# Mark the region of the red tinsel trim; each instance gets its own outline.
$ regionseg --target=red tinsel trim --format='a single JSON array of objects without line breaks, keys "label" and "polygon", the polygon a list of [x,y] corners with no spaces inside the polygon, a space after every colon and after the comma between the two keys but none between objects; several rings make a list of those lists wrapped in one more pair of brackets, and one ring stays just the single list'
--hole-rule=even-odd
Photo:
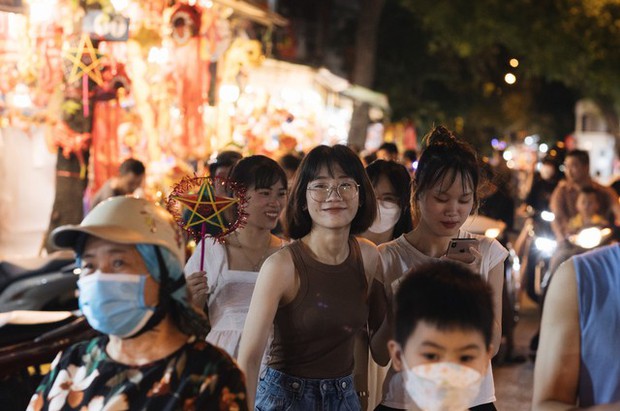
[{"label": "red tinsel trim", "polygon": [[[166,208],[174,217],[177,224],[197,241],[209,237],[217,241],[222,242],[226,236],[245,224],[247,220],[247,214],[245,210],[247,204],[246,189],[243,185],[231,180],[215,176],[200,176],[184,176],[173,188],[166,201]],[[213,190],[214,187],[224,185],[230,197],[219,197],[215,198],[218,202],[234,204],[236,210],[233,221],[217,227],[204,235],[202,227],[206,222],[189,226],[184,217],[183,213],[187,210],[200,217],[199,221],[210,220],[222,212],[209,201],[204,201],[199,195],[205,190]]]}]

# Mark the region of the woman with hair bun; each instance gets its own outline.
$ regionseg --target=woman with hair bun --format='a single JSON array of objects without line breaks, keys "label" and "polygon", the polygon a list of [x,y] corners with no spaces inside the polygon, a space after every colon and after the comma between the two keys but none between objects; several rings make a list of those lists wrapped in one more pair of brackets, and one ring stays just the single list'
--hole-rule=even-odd
[{"label": "woman with hair bun", "polygon": [[[479,164],[475,151],[469,144],[457,139],[451,131],[442,126],[438,126],[425,136],[423,150],[412,182],[411,205],[414,221],[414,229],[389,242],[379,246],[384,268],[384,283],[391,286],[392,291],[398,288],[404,273],[423,264],[444,259],[458,260],[483,277],[490,285],[493,291],[494,312],[493,355],[497,353],[501,338],[502,290],[504,277],[504,261],[508,254],[507,250],[496,240],[466,232],[461,228],[469,215],[475,213],[479,198],[478,191],[480,180]],[[405,395],[403,375],[391,369],[384,382],[382,403],[375,410],[409,409],[412,405],[411,400]],[[495,410],[495,397],[491,366],[483,378],[480,392],[470,407],[475,410]],[[478,240],[463,253],[455,254],[448,253],[448,248],[453,238],[465,238]],[[442,356],[442,351],[436,347],[431,347],[419,355],[431,356],[438,362],[446,361]]]}]

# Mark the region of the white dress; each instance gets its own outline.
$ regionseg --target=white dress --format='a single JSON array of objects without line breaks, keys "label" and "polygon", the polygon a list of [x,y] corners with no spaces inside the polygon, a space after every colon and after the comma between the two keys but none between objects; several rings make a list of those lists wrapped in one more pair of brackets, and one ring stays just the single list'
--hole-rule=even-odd
[{"label": "white dress", "polygon": [[[394,293],[402,280],[404,274],[410,269],[439,259],[425,255],[410,244],[403,235],[396,239],[380,245],[379,249],[382,259],[384,271],[384,284],[390,284]],[[479,250],[482,256],[480,275],[488,282],[488,272],[498,264],[504,261],[508,255],[508,251],[496,240],[483,236],[469,233],[461,230],[458,237],[463,238],[477,238],[479,242]],[[398,409],[411,409],[413,402],[405,392],[402,375],[390,368],[383,385],[382,405]],[[490,364],[481,384],[481,390],[469,408],[496,401],[491,364]]]},{"label": "white dress", "polygon": [[[207,239],[204,256],[204,268],[208,281],[208,314],[211,326],[211,330],[207,336],[206,341],[225,350],[232,358],[237,358],[240,340],[258,274],[254,271],[229,270],[226,248],[223,244],[217,242],[213,244],[213,240]],[[201,243],[199,242],[194,252],[186,264],[184,271],[186,276],[200,270]]]}]

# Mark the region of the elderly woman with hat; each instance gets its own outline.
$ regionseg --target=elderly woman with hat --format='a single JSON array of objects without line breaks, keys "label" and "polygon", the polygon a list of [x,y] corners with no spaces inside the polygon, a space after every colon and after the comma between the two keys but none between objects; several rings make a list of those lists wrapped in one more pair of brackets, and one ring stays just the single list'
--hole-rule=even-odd
[{"label": "elderly woman with hat", "polygon": [[74,248],[81,271],[78,283],[80,308],[90,325],[103,334],[91,340],[79,343],[59,354],[31,400],[28,410],[83,410],[87,409],[142,410],[247,410],[244,379],[232,359],[221,350],[203,341],[208,329],[206,318],[194,310],[188,300],[183,269],[185,259],[183,239],[171,215],[164,209],[143,199],[127,197],[115,197],[100,204],[89,213],[80,225],[58,227],[51,235],[56,246]]}]

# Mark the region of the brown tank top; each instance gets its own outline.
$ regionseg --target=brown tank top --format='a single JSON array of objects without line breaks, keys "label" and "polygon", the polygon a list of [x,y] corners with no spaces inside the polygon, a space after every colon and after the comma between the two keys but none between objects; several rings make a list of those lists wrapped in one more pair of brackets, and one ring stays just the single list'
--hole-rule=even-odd
[{"label": "brown tank top", "polygon": [[274,338],[271,346],[269,366],[287,374],[303,378],[337,378],[350,375],[353,369],[353,345],[356,332],[365,325],[368,318],[367,282],[360,250],[357,241],[354,237],[349,237],[349,256],[339,265],[330,265],[319,262],[312,257],[307,246],[298,240],[288,245],[300,283],[299,291],[293,300],[288,304],[279,308],[274,319]]}]

